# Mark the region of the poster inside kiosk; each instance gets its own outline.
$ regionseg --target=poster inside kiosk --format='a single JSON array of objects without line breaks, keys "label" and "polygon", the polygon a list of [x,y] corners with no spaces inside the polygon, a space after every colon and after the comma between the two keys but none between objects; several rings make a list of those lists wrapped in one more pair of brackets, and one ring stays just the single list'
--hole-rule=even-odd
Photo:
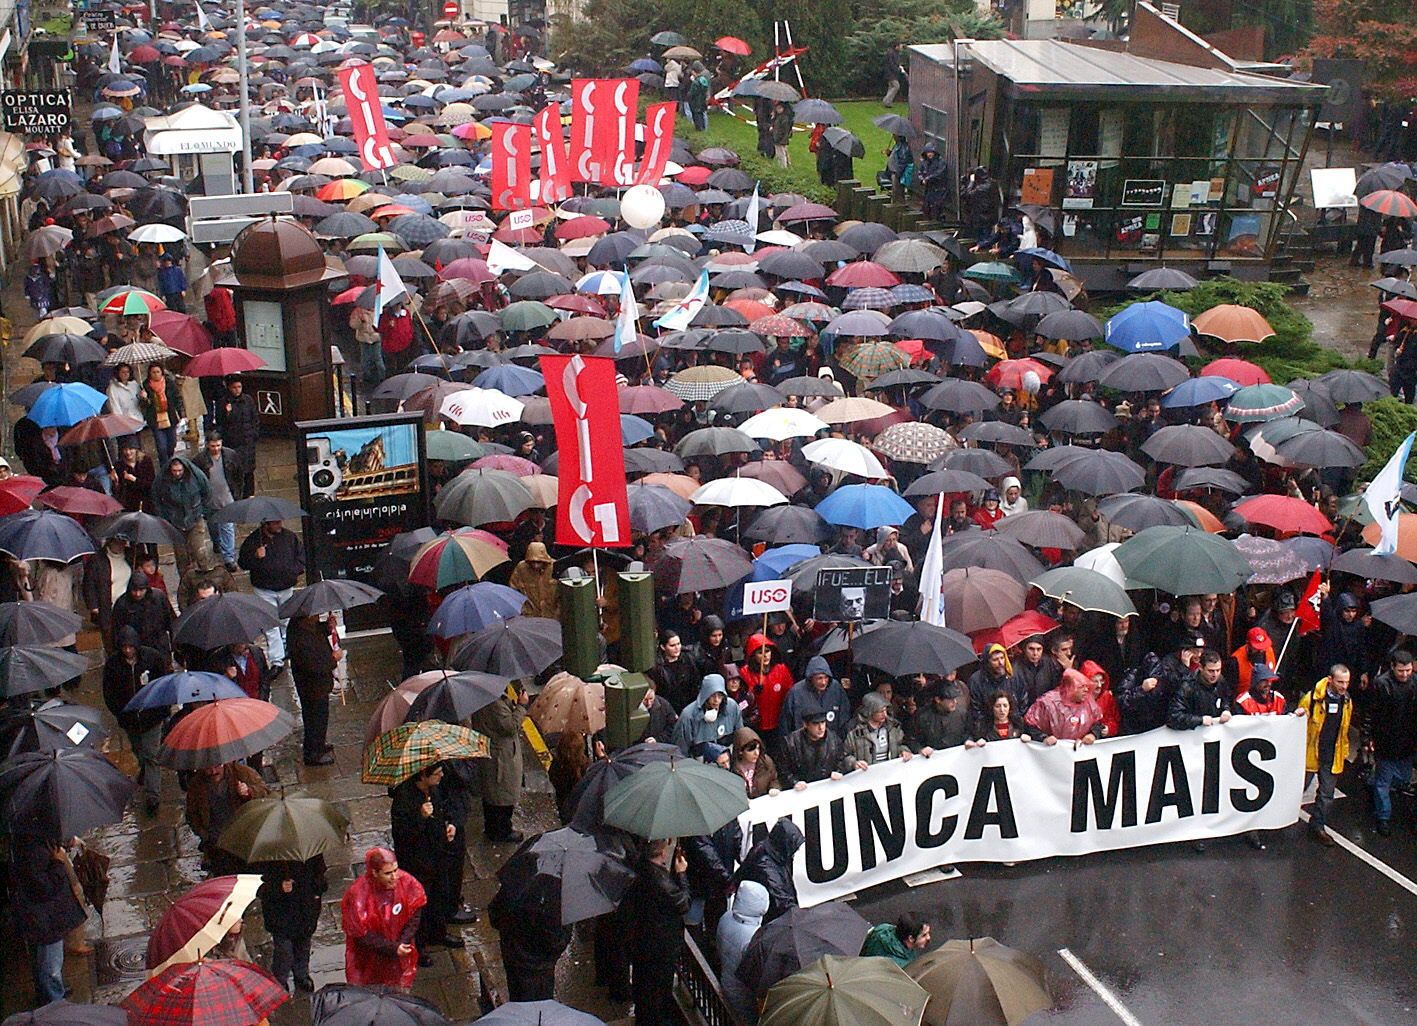
[{"label": "poster inside kiosk", "polygon": [[793,790],[753,799],[740,821],[746,838],[761,839],[782,816],[792,819],[806,839],[793,864],[799,901],[805,908],[876,885],[957,862],[1015,862],[1209,838],[1290,826],[1298,817],[1304,774],[1305,720],[1292,716],[1241,716],[1223,724],[1184,732],[1165,728],[1085,746],[1004,740],[969,749],[954,747],[904,761],[895,759]]}]

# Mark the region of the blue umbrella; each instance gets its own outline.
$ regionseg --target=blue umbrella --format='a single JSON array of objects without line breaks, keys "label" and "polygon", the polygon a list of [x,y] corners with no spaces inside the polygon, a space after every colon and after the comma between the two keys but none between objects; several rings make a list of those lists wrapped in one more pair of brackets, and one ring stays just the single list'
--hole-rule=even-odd
[{"label": "blue umbrella", "polygon": [[628,70],[638,73],[662,73],[663,69],[661,65],[653,59],[643,57],[631,62],[628,66]]},{"label": "blue umbrella", "polygon": [[169,707],[219,699],[247,697],[245,691],[227,676],[218,673],[181,671],[155,678],[137,692],[125,707],[124,712],[134,712],[152,709],[168,709]]},{"label": "blue umbrella", "polygon": [[505,364],[489,368],[481,372],[474,380],[473,384],[477,387],[497,390],[509,396],[519,396],[532,394],[544,387],[544,379],[540,373],[514,364]]},{"label": "blue umbrella", "polygon": [[640,417],[630,414],[620,414],[622,445],[631,446],[653,437],[655,429],[649,422]]},{"label": "blue umbrella", "polygon": [[43,392],[35,401],[28,414],[29,418],[42,427],[53,427],[70,426],[100,412],[106,401],[106,396],[89,385],[77,382],[59,384]]},{"label": "blue umbrella", "polygon": [[1039,247],[1028,247],[1017,250],[1014,255],[1016,263],[1020,263],[1019,258],[1030,257],[1065,271],[1071,272],[1071,267],[1067,260],[1051,250]]},{"label": "blue umbrella", "polygon": [[879,485],[862,484],[840,487],[818,505],[815,511],[829,523],[871,530],[884,526],[900,526],[915,513],[914,507],[889,488]]},{"label": "blue umbrella", "polygon": [[1231,379],[1221,376],[1203,376],[1186,380],[1166,394],[1161,401],[1163,408],[1173,409],[1199,406],[1218,401],[1228,400],[1241,386]]},{"label": "blue umbrella", "polygon": [[30,510],[17,513],[0,520],[0,552],[7,553],[19,560],[43,559],[61,563],[66,563],[95,551],[94,543],[86,531],[73,519],[61,513],[45,510]]},{"label": "blue umbrella", "polygon": [[1109,345],[1129,353],[1166,350],[1177,346],[1191,334],[1189,317],[1183,312],[1158,300],[1132,304],[1106,322],[1104,339]]},{"label": "blue umbrella", "polygon": [[768,549],[754,561],[753,581],[763,581],[780,579],[789,567],[804,560],[818,556],[822,553],[819,546],[807,544],[789,544]]},{"label": "blue umbrella", "polygon": [[429,622],[428,633],[441,638],[451,638],[475,632],[520,615],[527,600],[525,595],[505,585],[482,581],[456,589],[445,598]]}]

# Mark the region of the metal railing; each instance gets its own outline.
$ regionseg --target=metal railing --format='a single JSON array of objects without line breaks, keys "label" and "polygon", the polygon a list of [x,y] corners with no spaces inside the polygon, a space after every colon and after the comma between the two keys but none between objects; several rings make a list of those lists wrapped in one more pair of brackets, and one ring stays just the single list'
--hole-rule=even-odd
[{"label": "metal railing", "polygon": [[692,932],[686,930],[684,947],[676,973],[676,998],[681,1010],[690,1026],[741,1026],[726,1000],[716,974],[695,941]]}]

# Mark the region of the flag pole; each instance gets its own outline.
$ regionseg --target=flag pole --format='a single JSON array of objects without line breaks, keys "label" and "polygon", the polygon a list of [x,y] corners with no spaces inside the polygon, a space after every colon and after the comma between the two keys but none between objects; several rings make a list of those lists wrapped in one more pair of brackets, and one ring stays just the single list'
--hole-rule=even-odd
[{"label": "flag pole", "polygon": [[1279,668],[1282,663],[1299,621],[1298,616],[1291,622],[1283,645],[1280,653],[1273,668],[1274,672],[1278,674]]}]

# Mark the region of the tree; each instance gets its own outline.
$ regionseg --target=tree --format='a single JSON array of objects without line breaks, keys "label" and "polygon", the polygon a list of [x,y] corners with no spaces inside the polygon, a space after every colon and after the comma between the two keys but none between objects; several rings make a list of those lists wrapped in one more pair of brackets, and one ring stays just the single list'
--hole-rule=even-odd
[{"label": "tree", "polygon": [[1417,28],[1411,24],[1411,4],[1405,0],[1314,0],[1316,34],[1300,56],[1300,66],[1309,66],[1314,58],[1356,58],[1365,61],[1365,88],[1380,99],[1403,103],[1417,93]]},{"label": "tree", "polygon": [[1268,0],[1262,5],[1237,7],[1234,19],[1238,25],[1254,25],[1264,28],[1266,55],[1271,58],[1292,55],[1309,43],[1314,31],[1314,0]]}]

